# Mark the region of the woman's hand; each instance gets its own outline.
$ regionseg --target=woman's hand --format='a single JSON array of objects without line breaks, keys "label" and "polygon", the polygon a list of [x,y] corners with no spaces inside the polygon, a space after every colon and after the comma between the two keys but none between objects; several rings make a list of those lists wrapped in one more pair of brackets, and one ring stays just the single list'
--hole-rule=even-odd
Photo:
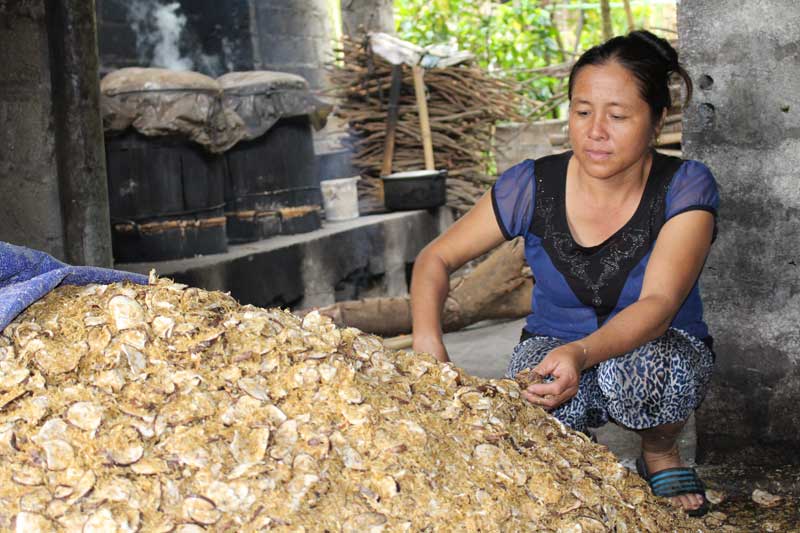
[{"label": "woman's hand", "polygon": [[432,355],[441,362],[450,362],[449,357],[441,337],[427,336],[418,336],[414,335],[412,348],[414,352],[427,353]]},{"label": "woman's hand", "polygon": [[553,410],[570,399],[578,392],[581,372],[586,362],[586,354],[582,346],[576,343],[570,343],[554,349],[532,370],[543,377],[552,376],[554,380],[548,383],[531,384],[522,394],[527,400],[547,410]]}]

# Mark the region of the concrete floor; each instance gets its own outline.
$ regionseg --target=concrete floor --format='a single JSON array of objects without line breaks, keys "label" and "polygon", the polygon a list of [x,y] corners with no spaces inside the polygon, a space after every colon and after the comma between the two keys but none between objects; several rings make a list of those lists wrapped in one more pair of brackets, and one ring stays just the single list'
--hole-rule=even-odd
[{"label": "concrete floor", "polygon": [[[451,360],[459,367],[474,375],[489,378],[503,377],[513,348],[517,343],[525,320],[521,319],[507,322],[481,322],[457,332],[445,334],[444,341]],[[622,464],[632,469],[639,454],[640,439],[637,435],[614,424],[607,424],[606,426],[591,430],[596,434],[599,443],[606,445],[619,459]],[[696,437],[693,416],[682,433],[679,443],[682,458],[690,465],[695,465],[696,449]]]}]

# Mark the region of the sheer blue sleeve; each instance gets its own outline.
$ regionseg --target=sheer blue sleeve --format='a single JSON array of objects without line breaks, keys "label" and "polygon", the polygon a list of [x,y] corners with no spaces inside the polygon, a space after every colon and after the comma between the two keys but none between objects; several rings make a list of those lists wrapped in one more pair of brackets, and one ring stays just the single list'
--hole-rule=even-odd
[{"label": "sheer blue sleeve", "polygon": [[499,226],[505,238],[510,239],[525,234],[531,224],[533,216],[535,188],[534,171],[534,160],[526,160],[505,171],[493,186],[491,191],[493,208]]},{"label": "sheer blue sleeve", "polygon": [[693,210],[704,210],[712,213],[716,219],[717,212],[720,200],[716,181],[710,170],[703,164],[697,161],[690,160],[685,162],[679,169],[673,178],[666,199],[666,206],[665,219],[668,220],[681,213]]}]

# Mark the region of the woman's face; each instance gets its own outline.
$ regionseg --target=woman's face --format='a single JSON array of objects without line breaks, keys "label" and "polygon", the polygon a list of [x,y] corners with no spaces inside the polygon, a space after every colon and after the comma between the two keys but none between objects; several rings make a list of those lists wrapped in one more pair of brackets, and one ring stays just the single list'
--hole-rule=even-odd
[{"label": "woman's face", "polygon": [[575,156],[580,164],[582,172],[592,177],[606,179],[617,176],[645,157],[654,134],[650,108],[640,95],[637,83],[633,75],[615,60],[602,65],[588,65],[579,70],[573,85],[569,116],[569,135]]}]

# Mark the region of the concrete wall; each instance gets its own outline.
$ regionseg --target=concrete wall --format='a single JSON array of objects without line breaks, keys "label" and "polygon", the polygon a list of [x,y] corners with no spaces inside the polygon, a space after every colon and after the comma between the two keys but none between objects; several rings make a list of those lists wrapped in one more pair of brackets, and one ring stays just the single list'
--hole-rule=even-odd
[{"label": "concrete wall", "polygon": [[800,32],[800,4],[794,0],[751,2],[720,0],[712,2],[679,2],[679,28],[682,56],[697,86],[696,97],[684,116],[684,155],[708,163],[721,186],[722,204],[719,216],[719,234],[701,280],[707,315],[716,342],[717,368],[710,395],[698,413],[697,427],[701,458],[709,461],[730,460],[734,456],[751,461],[800,461],[800,409],[800,250],[800,115]]},{"label": "concrete wall", "polygon": [[373,32],[395,33],[394,23],[393,0],[341,0],[342,20],[342,26],[343,34],[354,36],[360,31]]},{"label": "concrete wall", "polygon": [[123,0],[96,0],[98,31],[98,45],[100,54],[101,72],[106,73],[111,70],[134,66],[140,66],[140,62],[136,34],[129,20],[130,3]]},{"label": "concrete wall", "polygon": [[[326,86],[323,65],[332,55],[333,28],[327,0],[233,0],[222,2],[215,0],[177,0],[179,8],[173,12],[182,29],[174,42],[180,61],[191,65],[191,69],[215,77],[234,70],[273,70],[299,74],[308,80],[314,89]],[[168,3],[161,0],[98,0],[99,38],[102,72],[130,66],[162,66],[154,63],[155,47],[164,39],[153,17],[145,15]]]},{"label": "concrete wall", "polygon": [[288,72],[300,75],[307,79],[314,89],[324,88],[327,84],[324,71],[324,64],[332,58],[333,38],[332,23],[327,0],[252,0],[254,8],[254,39],[257,55],[260,62],[259,68]]},{"label": "concrete wall", "polygon": [[40,0],[26,3],[0,4],[0,63],[3,67],[0,71],[0,178],[0,240],[36,248],[58,257],[65,257],[55,154],[55,139],[51,132],[53,126],[48,45],[44,3]]},{"label": "concrete wall", "polygon": [[[254,64],[251,17],[253,7],[251,0],[181,0],[175,15],[184,19],[183,30],[175,44],[180,58],[191,61],[193,70],[215,77],[227,72],[238,70],[253,70]],[[115,69],[133,66],[150,66],[160,35],[153,19],[141,15],[146,11],[152,12],[156,7],[167,3],[154,0],[97,0],[98,37],[101,60],[101,70],[103,74]]]}]

